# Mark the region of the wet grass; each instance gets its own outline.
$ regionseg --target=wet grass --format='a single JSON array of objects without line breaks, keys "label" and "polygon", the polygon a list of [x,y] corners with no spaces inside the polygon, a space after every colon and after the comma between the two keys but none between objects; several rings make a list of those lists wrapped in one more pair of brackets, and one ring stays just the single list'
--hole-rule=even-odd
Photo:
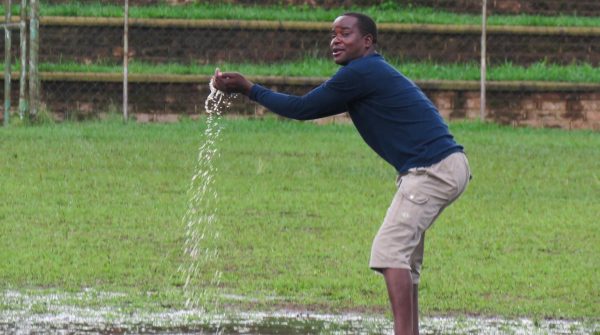
[{"label": "wet grass", "polygon": [[[160,18],[257,20],[312,21],[320,21],[331,22],[339,15],[347,11],[359,11],[370,15],[379,23],[393,22],[395,23],[481,25],[481,17],[477,14],[462,14],[426,7],[404,6],[390,2],[384,4],[367,7],[337,8],[333,9],[315,8],[308,6],[292,6],[286,5],[274,6],[240,5],[221,3],[196,3],[183,5],[164,5],[130,6],[130,18]],[[600,20],[596,17],[582,17],[565,15],[557,16],[527,15],[490,15],[489,20],[490,25],[556,26],[565,27],[600,27]],[[40,11],[42,16],[73,16],[96,17],[123,17],[123,6],[94,3],[79,3],[75,1],[67,4],[51,4],[41,3]],[[13,14],[18,16],[18,6],[14,6]],[[0,14],[3,14],[3,8],[0,8]]]},{"label": "wet grass", "polygon": [[[333,75],[340,67],[327,58],[307,58],[301,60],[266,64],[243,63],[195,64],[170,63],[166,64],[152,64],[136,61],[132,61],[129,65],[129,73],[134,74],[166,74],[189,75],[212,75],[216,67],[220,67],[223,71],[234,71],[243,73],[248,75],[325,77]],[[491,81],[536,81],[557,82],[596,83],[600,82],[600,68],[585,63],[565,65],[560,65],[542,61],[526,66],[509,63],[491,65],[488,69],[487,79]],[[480,65],[473,62],[467,63],[442,64],[430,62],[408,62],[396,59],[390,59],[390,63],[410,78],[417,80],[480,80]],[[59,63],[46,63],[40,64],[40,70],[52,72],[117,73],[122,73],[122,64],[107,63],[87,64],[66,61]],[[12,71],[18,71],[21,65],[15,64]],[[0,71],[4,66],[0,65]]]},{"label": "wet grass", "polygon": [[[186,121],[174,124],[125,124],[109,121],[0,129],[0,289],[25,291],[39,288],[77,292],[89,286],[98,291],[125,292],[126,296],[113,298],[127,310],[132,308],[182,306],[181,277],[176,271],[183,258],[184,229],[182,219],[188,200],[187,190],[202,137],[203,122]],[[258,300],[226,302],[243,308],[285,306],[324,311],[387,311],[388,306],[383,279],[367,268],[370,245],[394,192],[394,171],[367,148],[351,125],[318,125],[267,118],[260,120],[227,120],[220,144],[222,151],[216,183],[219,192],[218,223],[221,238],[212,242],[221,252],[218,264],[207,264],[204,273],[208,281],[215,270],[223,271],[222,292]],[[426,260],[421,288],[421,307],[426,314],[462,314],[598,319],[600,233],[596,215],[600,210],[600,135],[596,132],[510,128],[469,122],[450,124],[457,139],[467,147],[475,178],[464,196],[446,211],[427,236]]]}]

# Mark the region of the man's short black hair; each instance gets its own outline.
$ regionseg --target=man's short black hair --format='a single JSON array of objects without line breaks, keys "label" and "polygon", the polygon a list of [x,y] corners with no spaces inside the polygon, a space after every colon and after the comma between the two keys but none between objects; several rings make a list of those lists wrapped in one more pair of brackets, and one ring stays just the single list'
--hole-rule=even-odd
[{"label": "man's short black hair", "polygon": [[355,12],[348,12],[343,14],[343,16],[348,16],[357,18],[358,28],[363,35],[371,34],[373,38],[373,44],[377,44],[377,29],[376,24],[372,18],[364,14]]}]

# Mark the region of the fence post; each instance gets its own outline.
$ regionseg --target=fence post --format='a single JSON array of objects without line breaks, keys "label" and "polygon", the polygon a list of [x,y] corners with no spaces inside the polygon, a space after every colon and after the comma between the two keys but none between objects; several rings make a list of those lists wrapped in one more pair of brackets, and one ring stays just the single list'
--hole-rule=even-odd
[{"label": "fence post", "polygon": [[20,49],[21,67],[19,83],[19,116],[22,120],[28,112],[28,105],[26,93],[27,84],[26,80],[27,66],[27,26],[26,22],[27,18],[27,0],[21,0],[20,17]]},{"label": "fence post", "polygon": [[480,117],[481,121],[484,121],[486,116],[486,74],[487,70],[486,65],[486,40],[487,18],[487,0],[483,0],[482,11],[482,24],[481,47],[481,71],[480,94]]},{"label": "fence post", "polygon": [[126,123],[128,119],[128,52],[128,25],[129,5],[129,1],[125,0],[124,16],[124,20],[123,51],[123,118]]},{"label": "fence post", "polygon": [[9,125],[9,119],[11,104],[11,50],[12,40],[11,36],[12,34],[10,29],[12,0],[5,0],[5,23],[4,27],[5,35],[5,53],[4,76],[4,117],[3,121],[5,127]]},{"label": "fence post", "polygon": [[37,117],[39,102],[39,82],[38,63],[39,41],[39,0],[30,0],[30,46],[29,69],[30,74],[29,83],[29,87],[30,115],[33,118]]}]

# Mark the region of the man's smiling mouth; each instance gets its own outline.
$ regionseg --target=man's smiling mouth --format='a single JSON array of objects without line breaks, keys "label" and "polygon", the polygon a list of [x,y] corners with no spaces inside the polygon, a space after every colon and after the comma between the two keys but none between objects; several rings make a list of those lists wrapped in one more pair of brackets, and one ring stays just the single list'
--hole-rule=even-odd
[{"label": "man's smiling mouth", "polygon": [[344,50],[340,48],[333,48],[332,51],[332,55],[335,57],[339,56]]}]

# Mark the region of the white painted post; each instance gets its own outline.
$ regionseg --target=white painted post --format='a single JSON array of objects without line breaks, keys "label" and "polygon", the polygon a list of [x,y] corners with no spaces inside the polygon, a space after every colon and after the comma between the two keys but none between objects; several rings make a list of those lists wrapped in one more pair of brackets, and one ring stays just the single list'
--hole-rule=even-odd
[{"label": "white painted post", "polygon": [[129,5],[129,1],[125,0],[124,17],[123,53],[123,117],[125,122],[129,121],[128,120],[128,53],[129,55],[128,46],[128,25]]},{"label": "white painted post", "polygon": [[20,17],[20,49],[21,67],[19,83],[20,84],[19,91],[19,115],[20,119],[24,119],[24,118],[29,112],[28,102],[26,89],[27,89],[27,30],[27,0],[21,0]]},{"label": "white painted post", "polygon": [[480,91],[480,117],[481,121],[484,121],[486,117],[486,74],[487,70],[486,65],[486,39],[487,17],[487,0],[483,0],[482,13],[482,24],[481,47],[481,84]]},{"label": "white painted post", "polygon": [[39,56],[39,0],[30,0],[29,10],[30,12],[30,24],[29,31],[30,35],[29,52],[29,92],[30,90],[29,98],[30,110],[29,108],[30,117],[34,120],[37,118],[38,110],[40,103],[40,93],[39,70],[38,66]]},{"label": "white painted post", "polygon": [[5,22],[4,27],[5,37],[4,41],[5,45],[4,80],[4,119],[3,117],[4,126],[8,126],[9,122],[11,103],[11,44],[12,46],[11,27],[9,26],[11,23],[11,14],[12,0],[5,0]]}]

